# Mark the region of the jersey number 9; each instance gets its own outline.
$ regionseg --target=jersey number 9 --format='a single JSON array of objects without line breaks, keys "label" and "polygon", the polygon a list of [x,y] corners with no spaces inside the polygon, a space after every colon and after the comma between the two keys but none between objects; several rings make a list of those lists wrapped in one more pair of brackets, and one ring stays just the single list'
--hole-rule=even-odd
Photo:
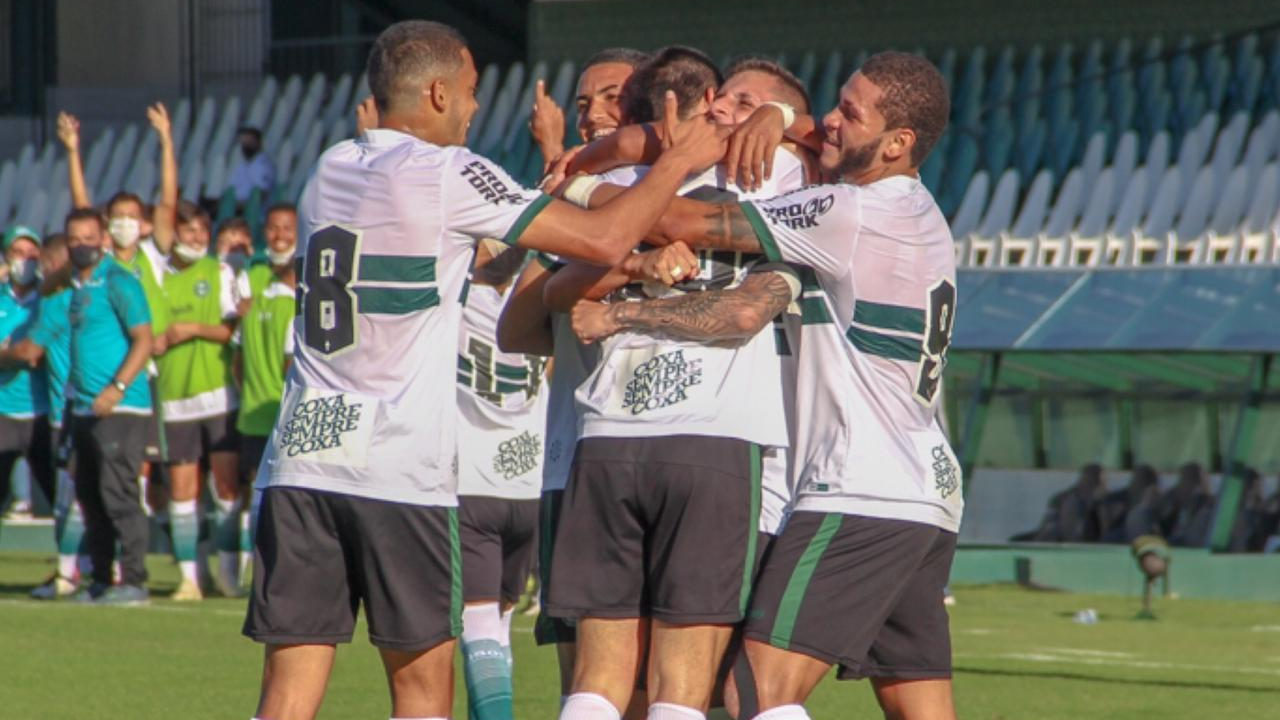
[{"label": "jersey number 9", "polygon": [[956,288],[948,279],[943,279],[929,289],[926,313],[926,324],[922,346],[922,356],[919,363],[914,394],[916,400],[926,406],[931,406],[935,398],[946,362],[946,353],[951,343],[956,302]]}]

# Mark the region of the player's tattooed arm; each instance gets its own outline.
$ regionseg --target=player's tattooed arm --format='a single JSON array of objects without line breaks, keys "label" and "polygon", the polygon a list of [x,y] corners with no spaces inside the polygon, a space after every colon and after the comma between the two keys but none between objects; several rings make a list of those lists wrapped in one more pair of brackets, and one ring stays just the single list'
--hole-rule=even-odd
[{"label": "player's tattooed arm", "polygon": [[584,342],[594,342],[623,330],[656,331],[675,338],[691,340],[731,340],[752,338],[792,302],[797,288],[789,278],[780,272],[761,272],[748,275],[739,286],[730,289],[691,293],[675,297],[607,305],[583,301],[574,307],[572,317],[574,330]]},{"label": "player's tattooed arm", "polygon": [[734,251],[750,254],[761,254],[763,250],[755,230],[748,220],[740,205],[736,203],[711,203],[681,198],[676,198],[652,231],[649,241],[657,245],[664,245],[679,240],[694,248]]}]

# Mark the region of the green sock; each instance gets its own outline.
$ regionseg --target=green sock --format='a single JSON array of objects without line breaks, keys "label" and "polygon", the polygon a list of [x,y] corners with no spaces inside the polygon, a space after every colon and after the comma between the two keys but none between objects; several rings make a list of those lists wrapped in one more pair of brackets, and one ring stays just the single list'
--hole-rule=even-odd
[{"label": "green sock", "polygon": [[169,508],[173,552],[184,578],[193,582],[198,582],[196,571],[197,550],[199,531],[199,521],[196,510],[197,505],[195,500],[188,501],[170,501]]}]

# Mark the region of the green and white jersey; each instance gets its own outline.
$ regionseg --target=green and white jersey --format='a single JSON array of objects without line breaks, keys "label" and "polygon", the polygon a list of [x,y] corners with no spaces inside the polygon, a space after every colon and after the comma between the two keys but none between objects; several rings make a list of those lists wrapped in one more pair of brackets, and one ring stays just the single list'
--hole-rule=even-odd
[{"label": "green and white jersey", "polygon": [[472,284],[466,294],[459,337],[457,378],[459,419],[458,438],[458,495],[463,496],[482,496],[521,500],[538,498],[541,490],[548,392],[544,376],[546,359],[538,356],[503,352],[497,347],[496,334],[498,318],[510,293],[501,294],[492,286]]},{"label": "green and white jersey", "polygon": [[251,305],[241,320],[233,341],[241,350],[242,384],[236,429],[244,435],[267,437],[275,424],[283,391],[285,369],[295,347],[292,328],[295,311],[295,289],[279,279],[268,265],[255,265],[239,273],[237,277],[237,296],[251,298]]},{"label": "green and white jersey", "polygon": [[[231,345],[195,338],[170,348],[157,359],[158,374],[157,385],[162,403],[165,422],[184,421],[216,417],[234,411],[238,406],[238,396],[232,376]],[[238,318],[238,301],[234,274],[230,267],[209,256],[183,268],[179,268],[170,261],[166,262],[163,288],[169,323],[191,322],[206,325],[216,325]]]},{"label": "green and white jersey", "polygon": [[770,259],[813,268],[815,282],[803,288],[801,337],[797,355],[796,462],[798,500],[795,509],[905,520],[933,525],[951,532],[958,531],[963,509],[960,469],[938,419],[937,394],[954,323],[956,292],[953,241],[945,219],[928,190],[915,178],[897,176],[863,186],[843,184],[815,186],[774,198],[741,204]]},{"label": "green and white jersey", "polygon": [[[627,331],[604,340],[600,363],[576,394],[583,420],[582,437],[652,437],[687,435],[737,438],[768,447],[786,447],[789,442],[783,407],[780,360],[773,327],[768,326],[748,341],[706,342],[679,339],[655,332]],[[681,189],[681,195],[708,200],[769,197],[804,185],[803,167],[797,158],[781,148],[775,159],[775,174],[760,191],[746,192],[729,183],[720,167],[689,179]],[[697,275],[670,288],[645,284],[645,295],[654,296],[735,287],[752,271],[791,271],[783,266],[763,267],[764,258],[737,253],[703,252]],[[643,171],[624,169],[606,174],[605,181],[631,186]]]},{"label": "green and white jersey", "polygon": [[128,270],[141,282],[151,315],[153,332],[162,334],[168,325],[168,304],[163,289],[164,273],[169,264],[167,257],[160,252],[151,239],[139,240],[133,257],[127,261],[114,256],[119,264]]},{"label": "green and white jersey", "polygon": [[496,165],[462,147],[439,147],[398,131],[376,128],[356,139],[338,143],[323,153],[303,192],[299,207],[299,313],[295,320],[296,346],[279,416],[258,474],[257,487],[293,486],[413,505],[453,507],[457,505],[457,341],[462,313],[461,294],[478,239],[499,238],[512,245],[551,198],[523,188]]},{"label": "green and white jersey", "polygon": [[[572,330],[569,315],[551,311],[550,318],[553,341],[553,372],[549,382],[545,451],[543,462],[543,492],[562,491],[567,485],[581,429],[581,419],[575,399],[575,391],[588,377],[599,361],[600,353],[598,344],[583,344]],[[550,272],[557,272],[564,265],[559,258],[545,253],[540,253],[534,258]]]}]

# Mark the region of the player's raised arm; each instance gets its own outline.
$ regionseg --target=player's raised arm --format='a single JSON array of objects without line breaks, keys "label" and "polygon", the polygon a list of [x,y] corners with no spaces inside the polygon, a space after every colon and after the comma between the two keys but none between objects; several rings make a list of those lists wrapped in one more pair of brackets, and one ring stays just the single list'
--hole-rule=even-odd
[{"label": "player's raised arm", "polygon": [[147,118],[157,134],[160,146],[161,196],[155,207],[153,215],[153,236],[157,249],[163,254],[167,254],[172,247],[176,234],[176,217],[179,192],[178,167],[172,133],[171,121],[166,108],[162,103],[157,103],[147,108]]},{"label": "player's raised arm", "polygon": [[57,136],[67,150],[68,156],[68,176],[73,208],[83,208],[92,207],[92,202],[84,176],[83,162],[79,146],[80,136],[78,119],[65,111],[59,113],[57,120]]}]

